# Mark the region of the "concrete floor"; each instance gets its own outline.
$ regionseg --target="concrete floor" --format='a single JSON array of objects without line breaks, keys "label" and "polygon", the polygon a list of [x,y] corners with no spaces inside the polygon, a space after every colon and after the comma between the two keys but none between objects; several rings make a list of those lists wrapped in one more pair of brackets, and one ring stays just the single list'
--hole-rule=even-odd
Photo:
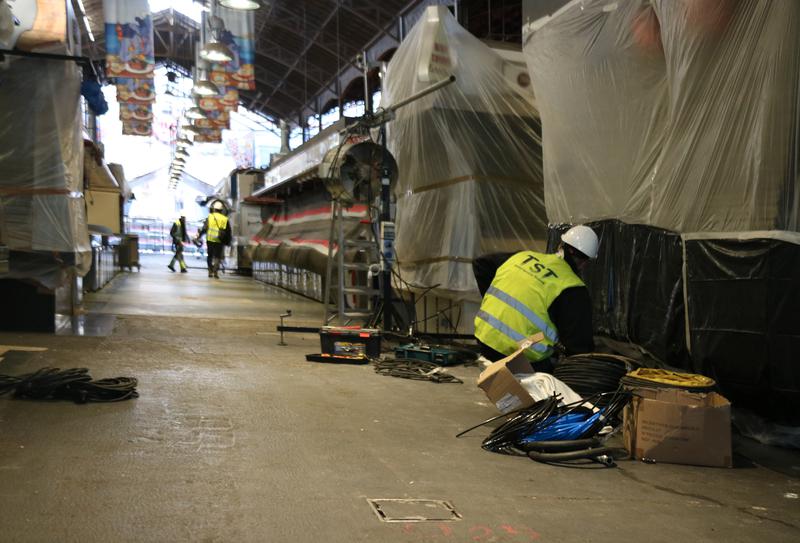
[{"label": "concrete floor", "polygon": [[[19,373],[45,366],[88,366],[96,377],[127,375],[139,378],[140,399],[114,404],[41,403],[0,398],[0,541],[85,542],[131,541],[286,542],[457,542],[592,541],[702,542],[800,541],[800,455],[783,453],[783,473],[738,458],[739,468],[732,470],[624,462],[616,469],[566,469],[484,452],[479,446],[485,430],[455,440],[455,433],[495,413],[473,384],[478,368],[455,368],[466,384],[435,384],[377,376],[369,366],[333,366],[305,362],[303,355],[320,349],[315,336],[288,336],[289,347],[277,347],[276,315],[288,306],[296,312],[295,323],[318,322],[320,306],[240,277],[209,281],[200,269],[186,275],[169,274],[162,258],[147,258],[140,273],[123,274],[102,292],[86,298],[92,311],[118,315],[110,337],[62,337],[38,334],[0,334],[0,344],[47,347],[45,352],[9,352],[0,364],[0,373]],[[449,501],[463,518],[454,522],[382,523],[371,509],[367,498],[423,498]]]}]

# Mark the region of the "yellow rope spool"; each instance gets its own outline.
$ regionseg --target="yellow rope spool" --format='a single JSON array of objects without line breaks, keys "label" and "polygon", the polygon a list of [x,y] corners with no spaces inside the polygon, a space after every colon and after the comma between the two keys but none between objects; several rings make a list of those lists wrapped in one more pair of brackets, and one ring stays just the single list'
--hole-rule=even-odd
[{"label": "yellow rope spool", "polygon": [[664,385],[689,389],[702,388],[707,389],[715,386],[715,381],[708,377],[699,374],[681,373],[663,369],[645,368],[640,368],[628,373],[627,377],[638,379]]}]

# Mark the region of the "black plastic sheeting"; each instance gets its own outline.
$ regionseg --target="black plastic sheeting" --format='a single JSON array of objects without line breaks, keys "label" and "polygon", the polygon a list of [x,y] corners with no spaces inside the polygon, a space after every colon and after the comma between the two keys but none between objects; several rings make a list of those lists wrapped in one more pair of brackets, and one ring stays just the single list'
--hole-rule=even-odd
[{"label": "black plastic sheeting", "polygon": [[779,240],[756,239],[743,241],[729,240],[687,240],[686,248],[689,312],[692,356],[696,370],[717,380],[723,392],[736,406],[749,408],[773,419],[791,424],[800,424],[800,246]]},{"label": "black plastic sheeting", "polygon": [[[659,359],[679,368],[690,369],[691,365],[685,343],[685,316],[682,274],[682,249],[680,236],[667,231],[641,225],[630,225],[614,220],[590,223],[600,238],[600,251],[596,260],[591,263],[582,274],[592,297],[593,309],[593,321],[595,333],[642,346]],[[560,236],[569,226],[550,226],[548,240],[548,251],[555,251],[560,243]]]},{"label": "black plastic sheeting", "polygon": [[[686,242],[687,290],[691,356],[686,343],[686,311],[682,270],[684,258],[681,236],[675,233],[643,225],[631,225],[613,220],[590,223],[601,238],[600,253],[583,275],[592,297],[594,326],[596,334],[640,345],[669,366],[710,376],[718,382],[720,390],[737,407],[747,408],[778,422],[800,425],[800,257],[800,245],[771,239],[739,240],[690,240]],[[550,226],[548,241],[549,250],[554,251],[558,246],[560,235],[568,226]]]}]

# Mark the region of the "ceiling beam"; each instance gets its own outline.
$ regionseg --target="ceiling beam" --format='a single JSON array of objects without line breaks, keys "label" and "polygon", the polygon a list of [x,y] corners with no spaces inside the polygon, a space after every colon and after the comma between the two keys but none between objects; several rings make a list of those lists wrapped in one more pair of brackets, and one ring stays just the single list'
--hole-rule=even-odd
[{"label": "ceiling beam", "polygon": [[[283,84],[285,89],[295,93],[299,96],[303,96],[305,99],[305,95],[308,94],[308,89],[299,86],[287,80]],[[269,71],[261,69],[256,71],[256,78],[258,82],[268,86],[266,90],[270,90],[276,87],[280,82],[275,79],[271,80],[263,77],[259,77],[259,72],[263,73]],[[260,66],[256,65],[259,69]]]},{"label": "ceiling beam", "polygon": [[[397,24],[404,17],[415,7],[420,4],[420,0],[410,0],[405,6],[396,13],[392,15],[389,21],[384,27],[386,31],[383,35],[387,35],[390,28]],[[353,68],[352,64],[344,67],[327,82],[321,88],[319,94],[326,92],[334,86],[338,79],[342,77],[344,73]],[[382,34],[378,34],[363,47],[364,50],[368,50],[381,40],[383,37]],[[301,111],[309,108],[310,100],[302,106]],[[400,40],[392,39],[399,43]]]},{"label": "ceiling beam", "polygon": [[[279,64],[286,68],[292,68],[293,66],[294,55],[288,56],[280,56],[281,52],[286,51],[276,46],[270,51],[263,49],[256,49],[256,55]],[[321,68],[314,65],[309,66],[315,71],[313,76],[307,73],[305,76],[310,82],[317,86],[321,86],[323,84],[318,77],[324,73]]]},{"label": "ceiling beam", "polygon": [[169,46],[164,39],[161,34],[161,33],[158,29],[154,27],[154,33],[158,40],[164,48],[164,51],[165,49],[167,55],[170,55],[171,51]]},{"label": "ceiling beam", "polygon": [[385,28],[380,26],[380,23],[372,20],[358,11],[354,8],[350,7],[345,3],[340,4],[341,9],[345,11],[370,26],[373,30],[399,41],[398,37],[389,31],[390,26]]},{"label": "ceiling beam", "polygon": [[[315,42],[322,33],[327,25],[339,11],[339,2],[337,0],[336,5],[328,14],[320,26],[313,35],[310,40],[308,40],[303,49],[297,56],[292,64],[281,79],[280,87],[288,78],[292,71],[296,70],[297,66],[302,58],[306,55]],[[268,97],[264,103],[268,103],[277,91],[277,87]]]},{"label": "ceiling beam", "polygon": [[288,92],[282,88],[277,84],[264,80],[265,79],[256,78],[256,82],[264,86],[266,91],[274,91],[278,93],[292,102],[302,106],[303,103],[303,98],[292,94]]}]

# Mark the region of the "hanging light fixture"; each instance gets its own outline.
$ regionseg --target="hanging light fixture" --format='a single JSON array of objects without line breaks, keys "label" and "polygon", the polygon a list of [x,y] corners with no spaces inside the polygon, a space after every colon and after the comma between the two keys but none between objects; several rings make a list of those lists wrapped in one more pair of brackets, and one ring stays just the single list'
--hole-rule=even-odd
[{"label": "hanging light fixture", "polygon": [[192,89],[193,93],[199,96],[212,96],[219,95],[220,91],[218,86],[212,82],[206,79],[204,79],[197,82]]},{"label": "hanging light fixture", "polygon": [[201,17],[202,20],[206,22],[210,32],[210,36],[206,40],[199,54],[202,59],[214,63],[225,63],[230,62],[234,59],[234,55],[227,46],[219,41],[219,34],[225,27],[224,21],[219,17],[213,14],[215,5],[212,1],[212,14],[206,17]]},{"label": "hanging light fixture", "polygon": [[186,118],[195,120],[202,119],[206,118],[206,113],[199,107],[195,106],[188,109],[185,113]]},{"label": "hanging light fixture", "polygon": [[216,38],[213,38],[204,45],[200,52],[200,55],[204,60],[215,63],[225,63],[233,61],[234,56],[230,49],[224,44],[216,40]]},{"label": "hanging light fixture", "polygon": [[208,64],[201,58],[196,43],[195,54],[195,66],[192,71],[193,72],[192,79],[194,83],[192,90],[193,94],[201,97],[208,96],[215,96],[220,94],[220,88],[209,79],[208,74]]},{"label": "hanging light fixture", "polygon": [[181,128],[182,132],[191,134],[196,135],[200,134],[197,128],[190,124],[185,124],[187,125],[182,125]]},{"label": "hanging light fixture", "polygon": [[251,11],[249,10],[256,10],[261,7],[260,3],[256,0],[220,0],[220,5],[230,9]]}]

